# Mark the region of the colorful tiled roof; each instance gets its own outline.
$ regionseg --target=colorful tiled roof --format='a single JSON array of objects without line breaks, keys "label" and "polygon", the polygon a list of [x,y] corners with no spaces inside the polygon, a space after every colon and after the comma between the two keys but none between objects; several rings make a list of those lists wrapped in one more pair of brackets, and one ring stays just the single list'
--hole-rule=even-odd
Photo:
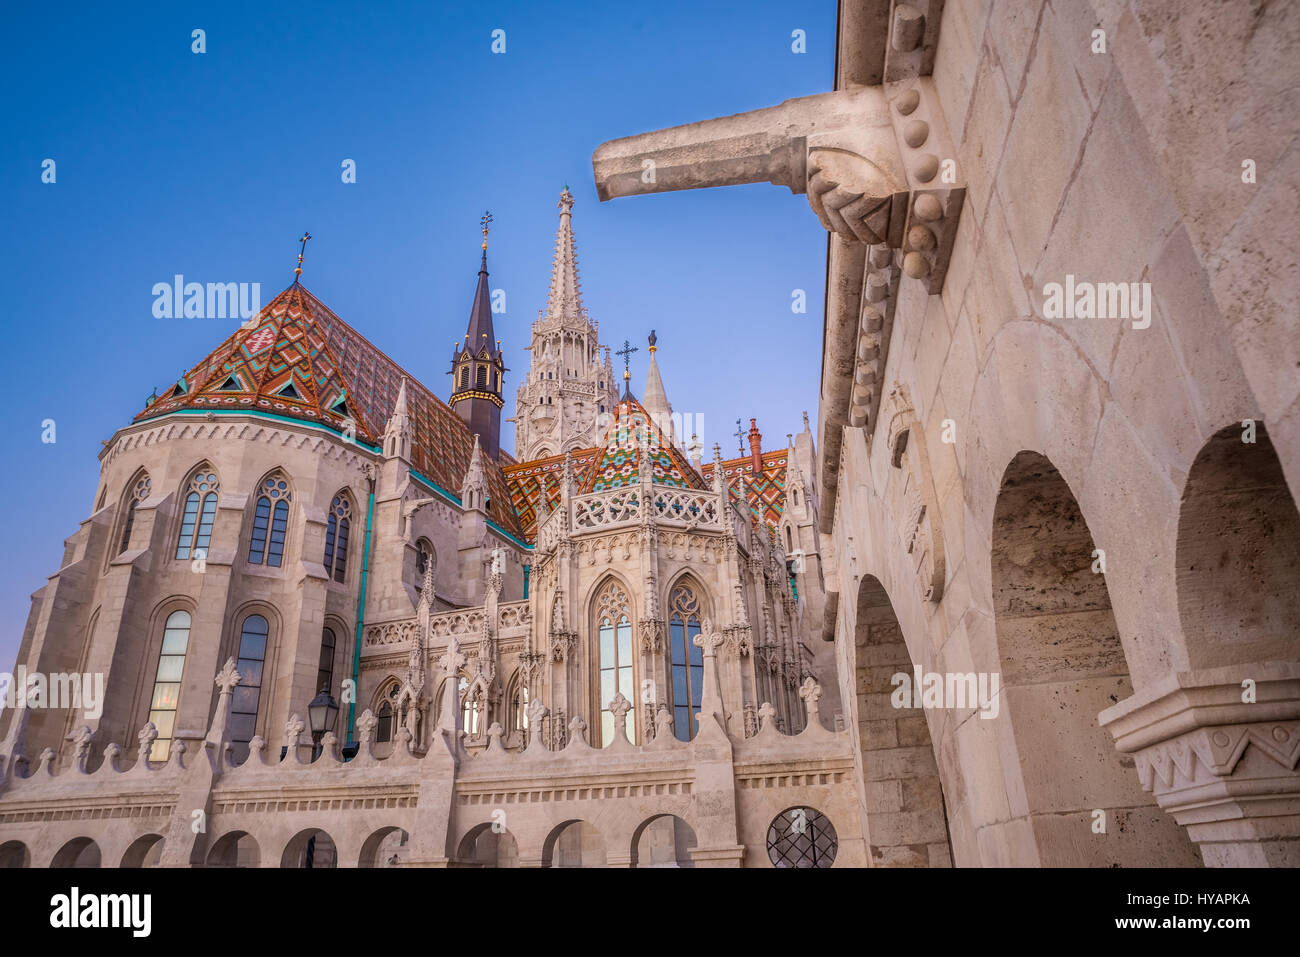
[{"label": "colorful tiled roof", "polygon": [[[751,456],[722,461],[724,481],[733,492],[737,492],[743,474],[746,487],[745,492],[750,510],[755,520],[774,528],[778,525],[784,510],[788,448],[762,453],[762,472],[755,476]],[[703,469],[706,479],[711,482],[714,469],[713,462],[704,462]]]},{"label": "colorful tiled roof", "polygon": [[615,408],[613,417],[596,461],[579,487],[580,493],[596,492],[636,484],[639,480],[639,457],[643,447],[647,449],[652,465],[652,484],[671,487],[704,489],[708,487],[677,447],[670,442],[645,409],[635,398],[625,398]]},{"label": "colorful tiled roof", "polygon": [[[181,410],[238,410],[262,412],[323,425],[343,433],[350,415],[357,439],[375,445],[394,406],[402,378],[408,379],[408,407],[413,429],[412,468],[450,494],[458,497],[473,448],[474,438],[461,417],[296,281],[184,375],[174,388],[136,415],[136,422]],[[497,464],[488,462],[491,519],[513,535],[521,534],[506,482]]]},{"label": "colorful tiled roof", "polygon": [[[564,457],[560,455],[532,461],[504,466],[502,470],[510,489],[512,503],[525,541],[533,542],[536,531],[536,507],[543,481],[546,485],[548,506],[551,510],[559,506]],[[600,449],[592,448],[573,452],[571,456],[576,482],[581,486]]]}]

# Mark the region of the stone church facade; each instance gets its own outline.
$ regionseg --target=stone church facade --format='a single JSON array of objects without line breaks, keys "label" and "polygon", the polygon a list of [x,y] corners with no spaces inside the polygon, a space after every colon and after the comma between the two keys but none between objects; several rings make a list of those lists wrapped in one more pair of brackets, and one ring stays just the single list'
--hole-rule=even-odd
[{"label": "stone church facade", "polygon": [[[32,673],[104,673],[109,691],[100,717],[36,706],[0,714],[0,863],[8,865],[328,866],[1294,866],[1300,862],[1300,552],[1296,238],[1297,162],[1294,113],[1278,109],[1294,73],[1284,41],[1299,28],[1297,7],[1203,6],[1175,17],[1164,4],[846,0],[840,4],[834,90],[761,110],[607,142],[592,158],[600,198],[762,181],[802,193],[830,236],[818,427],[766,451],[753,423],[750,455],[724,461],[677,432],[653,340],[640,398],[617,375],[580,298],[570,195],[562,195],[551,289],[517,396],[517,457],[498,449],[505,350],[492,329],[486,256],[445,404],[296,283],[105,444],[94,508],[34,601],[18,658]],[[308,706],[324,686],[343,704],[333,731],[310,735]]]}]

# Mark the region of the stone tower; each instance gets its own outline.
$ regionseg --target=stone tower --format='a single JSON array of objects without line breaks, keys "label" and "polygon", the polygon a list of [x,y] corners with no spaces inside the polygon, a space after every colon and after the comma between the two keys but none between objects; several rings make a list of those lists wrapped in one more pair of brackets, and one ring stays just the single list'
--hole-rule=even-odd
[{"label": "stone tower", "polygon": [[596,324],[589,319],[581,298],[572,221],[573,196],[566,186],[559,199],[560,220],[556,237],[553,270],[547,305],[532,328],[530,370],[517,391],[516,426],[516,459],[526,461],[556,455],[575,449],[596,446],[619,398],[609,355],[599,344]]},{"label": "stone tower", "polygon": [[483,452],[496,461],[500,447],[500,426],[504,367],[502,351],[494,333],[486,257],[487,231],[485,226],[482,259],[475,296],[464,341],[456,345],[452,359],[453,386],[449,403],[478,438]]}]

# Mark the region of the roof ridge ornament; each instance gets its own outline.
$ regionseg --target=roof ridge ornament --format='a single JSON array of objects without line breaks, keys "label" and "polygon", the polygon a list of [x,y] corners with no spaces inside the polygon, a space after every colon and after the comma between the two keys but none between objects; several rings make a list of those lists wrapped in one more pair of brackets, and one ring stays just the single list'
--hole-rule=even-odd
[{"label": "roof ridge ornament", "polygon": [[304,260],[306,242],[313,238],[308,231],[305,230],[303,235],[299,240],[301,244],[300,251],[297,258],[297,264],[294,271],[295,277],[295,283],[297,283],[303,271],[302,267]]}]

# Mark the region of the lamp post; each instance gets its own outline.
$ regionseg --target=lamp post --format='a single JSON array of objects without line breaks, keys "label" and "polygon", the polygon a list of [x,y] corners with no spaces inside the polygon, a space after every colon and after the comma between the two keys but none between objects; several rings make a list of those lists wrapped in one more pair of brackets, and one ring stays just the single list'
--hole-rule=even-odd
[{"label": "lamp post", "polygon": [[313,761],[319,757],[321,752],[321,739],[326,731],[333,731],[339,710],[336,700],[329,694],[329,690],[327,686],[308,704],[309,720],[312,733],[313,747]]}]

